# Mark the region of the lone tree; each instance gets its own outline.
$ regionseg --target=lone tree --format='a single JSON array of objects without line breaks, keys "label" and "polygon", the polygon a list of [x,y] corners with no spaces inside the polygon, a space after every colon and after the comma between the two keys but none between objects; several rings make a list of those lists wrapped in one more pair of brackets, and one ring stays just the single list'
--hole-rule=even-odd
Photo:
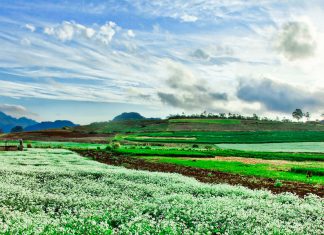
[{"label": "lone tree", "polygon": [[307,119],[308,122],[310,120],[310,116],[311,116],[309,112],[306,112],[304,115]]},{"label": "lone tree", "polygon": [[21,126],[16,126],[11,129],[11,133],[23,132],[23,127]]},{"label": "lone tree", "polygon": [[304,115],[301,109],[297,109],[292,113],[292,117],[298,120],[299,121]]}]

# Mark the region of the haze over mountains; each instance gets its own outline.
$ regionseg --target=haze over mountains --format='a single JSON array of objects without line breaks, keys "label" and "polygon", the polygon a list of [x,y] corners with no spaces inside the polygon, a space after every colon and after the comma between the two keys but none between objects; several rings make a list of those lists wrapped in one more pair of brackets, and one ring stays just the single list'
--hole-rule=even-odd
[{"label": "haze over mountains", "polygon": [[67,120],[57,120],[53,122],[48,121],[46,122],[40,122],[40,123],[34,120],[25,117],[17,118],[11,116],[6,114],[5,113],[0,111],[0,129],[2,129],[2,131],[6,133],[10,132],[13,127],[17,126],[21,126],[23,127],[25,131],[33,131],[49,129],[67,127],[72,127],[77,125],[72,122]]},{"label": "haze over mountains", "polygon": [[[13,127],[18,126],[22,126],[25,132],[26,131],[36,131],[50,129],[57,129],[65,127],[71,127],[78,126],[78,125],[68,120],[62,120],[39,122],[25,117],[17,118],[13,117],[4,113],[0,111],[0,128],[3,132],[8,133],[10,132]],[[161,118],[147,118],[136,112],[125,112],[121,114],[114,117],[112,121],[116,121],[137,120],[158,120]]]}]

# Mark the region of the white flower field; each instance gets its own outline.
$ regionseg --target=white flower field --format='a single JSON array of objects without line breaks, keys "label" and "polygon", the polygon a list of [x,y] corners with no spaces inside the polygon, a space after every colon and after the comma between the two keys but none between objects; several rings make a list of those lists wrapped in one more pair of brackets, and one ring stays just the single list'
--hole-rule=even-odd
[{"label": "white flower field", "polygon": [[324,200],[311,194],[303,199],[291,194],[274,195],[266,191],[254,191],[238,186],[203,184],[193,179],[176,174],[156,173],[131,170],[120,167],[109,166],[81,157],[71,151],[60,149],[29,149],[23,152],[0,152],[0,233],[7,234],[187,234],[323,234],[324,228]]}]

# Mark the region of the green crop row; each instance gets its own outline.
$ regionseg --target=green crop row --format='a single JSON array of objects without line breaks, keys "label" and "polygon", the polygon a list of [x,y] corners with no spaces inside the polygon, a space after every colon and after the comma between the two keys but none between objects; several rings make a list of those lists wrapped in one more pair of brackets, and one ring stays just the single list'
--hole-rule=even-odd
[{"label": "green crop row", "polygon": [[153,156],[151,155],[162,156],[175,156],[202,157],[225,156],[229,157],[233,156],[237,157],[254,158],[266,159],[277,160],[305,161],[324,161],[324,154],[318,153],[295,153],[259,152],[246,151],[234,150],[221,149],[211,150],[193,150],[195,149],[188,150],[184,149],[164,148],[138,148],[140,147],[132,148],[126,147],[122,147],[116,150],[118,153],[134,155],[146,155]]},{"label": "green crop row", "polygon": [[324,142],[324,132],[318,131],[269,131],[247,132],[233,132],[228,131],[222,132],[195,132],[197,131],[187,132],[180,131],[178,132],[164,132],[142,133],[134,134],[124,137],[125,139],[130,141],[145,142],[177,143],[202,143],[206,144],[227,143],[271,143],[294,142]]}]

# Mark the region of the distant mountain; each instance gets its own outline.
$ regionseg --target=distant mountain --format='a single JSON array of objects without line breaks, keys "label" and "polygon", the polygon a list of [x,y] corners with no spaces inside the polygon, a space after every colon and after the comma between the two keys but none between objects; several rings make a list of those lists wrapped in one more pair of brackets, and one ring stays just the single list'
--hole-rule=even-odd
[{"label": "distant mountain", "polygon": [[130,120],[142,120],[146,118],[144,117],[140,114],[135,112],[125,112],[117,116],[113,119],[113,121],[117,121]]},{"label": "distant mountain", "polygon": [[29,126],[24,129],[26,131],[36,131],[50,129],[56,129],[66,127],[72,127],[77,126],[77,125],[70,121],[66,120],[57,120],[53,122],[43,122],[39,123]]},{"label": "distant mountain", "polygon": [[134,120],[159,120],[159,118],[146,118],[140,114],[136,112],[125,112],[117,116],[113,119],[113,121],[117,121]]},{"label": "distant mountain", "polygon": [[29,119],[25,117],[19,118],[15,118],[2,112],[0,112],[0,129],[1,129],[5,132],[10,132],[11,129],[16,126],[21,126],[24,128],[28,126],[37,124],[37,122],[31,119]]}]

